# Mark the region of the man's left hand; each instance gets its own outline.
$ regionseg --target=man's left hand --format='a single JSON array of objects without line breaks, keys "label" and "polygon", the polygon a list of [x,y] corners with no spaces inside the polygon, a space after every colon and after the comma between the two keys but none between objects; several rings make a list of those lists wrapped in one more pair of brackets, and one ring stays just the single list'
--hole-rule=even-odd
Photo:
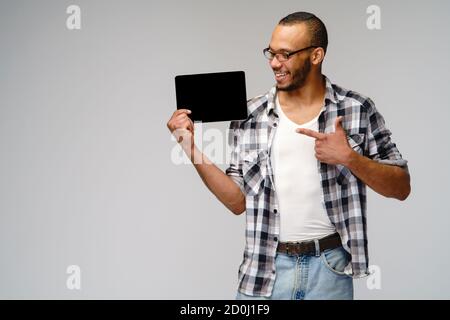
[{"label": "man's left hand", "polygon": [[316,139],[315,144],[315,155],[318,160],[325,163],[335,165],[337,164],[346,165],[353,151],[348,142],[346,133],[341,124],[342,118],[341,116],[336,118],[335,125],[335,133],[321,133],[313,130],[301,128],[296,129],[297,133],[303,134]]}]

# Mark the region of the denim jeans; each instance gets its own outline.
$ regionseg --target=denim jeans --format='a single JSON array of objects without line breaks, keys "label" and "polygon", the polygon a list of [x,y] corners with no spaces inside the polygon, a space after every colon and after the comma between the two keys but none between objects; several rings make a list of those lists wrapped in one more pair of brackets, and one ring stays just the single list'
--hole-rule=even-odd
[{"label": "denim jeans", "polygon": [[271,297],[264,297],[250,296],[237,291],[236,300],[250,300],[254,299],[261,300],[330,300],[334,299],[341,300],[353,300],[353,280],[351,276],[346,275],[343,271],[349,261],[350,257],[349,253],[341,246],[336,248],[323,251],[319,256],[303,255],[290,255],[278,252],[275,259],[276,269],[276,277]]}]

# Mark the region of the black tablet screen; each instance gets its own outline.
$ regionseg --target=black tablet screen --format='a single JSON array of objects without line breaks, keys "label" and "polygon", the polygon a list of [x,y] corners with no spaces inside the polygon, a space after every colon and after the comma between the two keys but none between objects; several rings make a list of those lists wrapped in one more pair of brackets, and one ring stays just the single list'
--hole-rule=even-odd
[{"label": "black tablet screen", "polygon": [[247,105],[245,79],[245,73],[242,71],[233,71],[231,72],[208,73],[202,74],[180,75],[175,77],[177,109],[189,109],[193,112],[189,115],[192,120],[206,122],[237,120],[247,119]]}]

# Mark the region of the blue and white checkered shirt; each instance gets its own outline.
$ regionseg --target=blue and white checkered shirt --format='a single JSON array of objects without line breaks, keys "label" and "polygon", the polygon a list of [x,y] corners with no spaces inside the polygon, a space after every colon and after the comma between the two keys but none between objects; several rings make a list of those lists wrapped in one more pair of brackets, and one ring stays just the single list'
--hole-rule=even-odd
[{"label": "blue and white checkered shirt", "polygon": [[[275,109],[276,86],[264,95],[256,97],[248,101],[248,116],[246,120],[232,121],[230,127],[229,143],[231,148],[230,164],[226,172],[240,187],[246,198],[246,243],[242,261],[238,273],[238,290],[246,295],[270,297],[275,279],[275,259],[280,230],[280,219],[270,155],[274,135],[279,119]],[[368,245],[366,219],[366,185],[347,168],[341,165],[330,165],[317,161],[323,194],[323,206],[341,238],[343,247],[351,254],[351,262],[345,267],[345,273],[355,278],[368,275]],[[350,146],[359,153],[381,163],[403,167],[407,170],[407,161],[403,159],[395,144],[390,140],[391,133],[385,126],[384,120],[370,99],[353,91],[347,90],[331,83],[325,76],[326,84],[325,104],[319,117],[319,132],[329,133],[334,131],[335,117],[343,116],[342,125],[347,134]]]}]

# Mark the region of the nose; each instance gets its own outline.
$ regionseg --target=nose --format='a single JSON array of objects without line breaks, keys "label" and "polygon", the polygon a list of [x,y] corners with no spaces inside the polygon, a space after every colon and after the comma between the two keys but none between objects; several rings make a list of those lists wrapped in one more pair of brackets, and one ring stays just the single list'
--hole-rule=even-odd
[{"label": "nose", "polygon": [[276,57],[276,56],[271,60],[270,61],[270,65],[272,69],[277,69],[281,67],[281,64]]}]

